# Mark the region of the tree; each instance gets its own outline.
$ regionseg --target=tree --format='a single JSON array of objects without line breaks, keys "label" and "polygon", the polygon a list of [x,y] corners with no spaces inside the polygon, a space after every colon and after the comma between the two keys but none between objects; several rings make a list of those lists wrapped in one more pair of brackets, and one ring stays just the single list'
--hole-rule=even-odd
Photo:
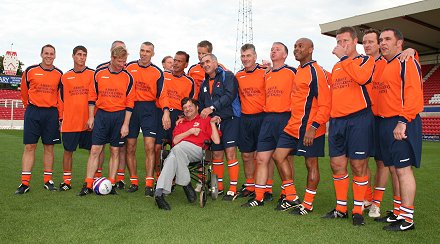
[{"label": "tree", "polygon": [[[16,76],[17,75],[18,76],[21,76],[23,72],[22,68],[24,64],[19,60],[19,64],[17,72]],[[0,74],[3,74],[4,73],[4,69],[3,64],[4,55],[1,55],[0,58]]]}]

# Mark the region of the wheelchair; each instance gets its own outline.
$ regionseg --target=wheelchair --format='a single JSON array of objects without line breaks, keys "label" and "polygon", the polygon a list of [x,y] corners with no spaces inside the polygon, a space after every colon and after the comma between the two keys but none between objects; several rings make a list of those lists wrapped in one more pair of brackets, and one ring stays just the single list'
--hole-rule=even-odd
[{"label": "wheelchair", "polygon": [[[199,203],[201,208],[205,207],[209,194],[214,201],[218,198],[218,176],[212,173],[212,151],[208,150],[211,143],[208,139],[204,142],[205,146],[202,152],[202,157],[201,161],[191,162],[189,163],[188,167],[190,174],[191,180],[192,180],[201,184],[201,190],[199,196]],[[162,169],[165,160],[169,154],[171,149],[171,141],[164,139],[162,142],[162,147],[160,155],[160,169]]]}]

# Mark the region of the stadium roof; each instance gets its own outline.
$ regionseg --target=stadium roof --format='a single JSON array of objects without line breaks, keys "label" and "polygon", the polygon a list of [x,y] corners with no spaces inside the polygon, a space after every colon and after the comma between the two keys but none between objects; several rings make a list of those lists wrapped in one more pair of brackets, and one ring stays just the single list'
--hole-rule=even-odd
[{"label": "stadium roof", "polygon": [[431,54],[435,54],[440,53],[440,0],[427,0],[383,10],[360,15],[327,23],[320,24],[322,34],[335,37],[337,29],[344,26],[354,26],[359,32],[359,39],[361,44],[363,30],[373,28],[380,30],[386,28],[396,28],[403,32],[405,40],[405,48],[410,47],[416,49],[421,56]]}]

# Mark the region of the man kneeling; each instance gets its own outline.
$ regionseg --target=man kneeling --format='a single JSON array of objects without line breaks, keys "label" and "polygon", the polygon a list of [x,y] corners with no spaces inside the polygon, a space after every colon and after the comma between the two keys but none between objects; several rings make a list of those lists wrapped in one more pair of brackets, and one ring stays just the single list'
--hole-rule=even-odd
[{"label": "man kneeling", "polygon": [[173,178],[175,177],[175,183],[182,186],[190,204],[196,200],[196,194],[191,184],[190,172],[187,165],[191,162],[199,161],[203,158],[202,149],[205,140],[211,139],[213,143],[220,144],[220,139],[216,124],[220,123],[220,118],[216,116],[212,118],[208,117],[203,120],[199,115],[197,102],[191,98],[184,98],[181,102],[184,115],[184,119],[175,128],[173,132],[173,146],[167,158],[165,159],[163,168],[157,182],[155,194],[155,199],[159,209],[170,210],[170,205],[164,200],[164,194],[169,194],[171,190]]}]

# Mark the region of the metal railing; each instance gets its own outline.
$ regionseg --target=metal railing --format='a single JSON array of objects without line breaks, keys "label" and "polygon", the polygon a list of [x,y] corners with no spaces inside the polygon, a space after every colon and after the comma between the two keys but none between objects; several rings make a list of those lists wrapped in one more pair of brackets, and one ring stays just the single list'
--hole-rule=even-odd
[{"label": "metal railing", "polygon": [[[23,119],[18,119],[14,118],[14,115],[18,114],[17,109],[21,109],[25,107],[24,106],[21,100],[13,99],[0,99],[0,107],[3,108],[8,108],[10,112],[10,115],[6,114],[7,115],[1,114],[0,115],[0,129],[23,129]],[[8,111],[3,109],[2,109],[2,111]],[[24,111],[20,111],[21,114]]]}]

